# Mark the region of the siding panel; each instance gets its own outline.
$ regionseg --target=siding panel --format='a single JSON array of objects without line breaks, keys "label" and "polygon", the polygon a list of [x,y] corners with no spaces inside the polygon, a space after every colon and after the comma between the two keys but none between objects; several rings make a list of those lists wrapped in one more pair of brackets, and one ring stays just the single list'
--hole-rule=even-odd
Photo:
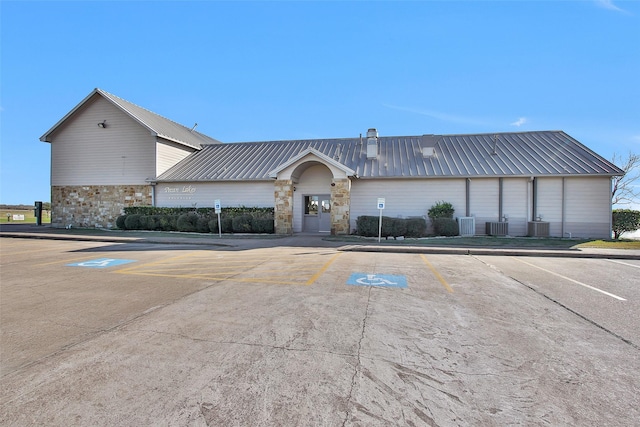
[{"label": "siding panel", "polygon": [[481,179],[475,178],[470,180],[470,214],[476,218],[476,234],[486,234],[485,222],[494,222],[499,220],[499,181],[497,178],[489,179]]},{"label": "siding panel", "polygon": [[157,160],[156,165],[157,175],[161,174],[195,151],[194,149],[189,149],[178,144],[167,141],[161,140],[157,142]]},{"label": "siding panel", "polygon": [[590,177],[582,177],[578,178],[566,178],[565,189],[566,204],[565,223],[565,233],[571,233],[572,237],[587,237],[610,238],[609,220],[610,214],[610,195],[611,182],[609,178]]},{"label": "siding panel", "polygon": [[186,183],[182,182],[174,183],[163,183],[156,186],[155,200],[157,206],[170,207],[213,207],[216,199],[220,200],[223,208],[240,206],[255,207],[274,207],[274,186],[272,181],[260,181],[258,182],[220,182]]},{"label": "siding panel", "polygon": [[427,212],[437,201],[445,201],[451,203],[455,210],[454,216],[464,216],[465,210],[465,179],[413,179],[409,180],[352,180],[351,197],[351,208],[350,217],[352,230],[356,230],[356,221],[358,216],[367,215],[376,216],[380,214],[377,208],[377,197],[384,197],[386,204],[382,215],[392,217],[407,217],[418,216],[427,218]]},{"label": "siding panel", "polygon": [[527,234],[527,191],[528,179],[505,179],[503,181],[503,215],[508,215],[509,229],[509,234],[513,236],[523,236]]},{"label": "siding panel", "polygon": [[542,217],[542,220],[550,222],[550,235],[560,237],[562,233],[562,178],[537,178],[538,185],[537,197],[538,203],[537,210],[537,214]]},{"label": "siding panel", "polygon": [[[155,141],[153,135],[103,98],[99,97],[88,102],[73,120],[68,121],[56,131],[51,147],[52,165],[51,186],[88,185],[118,185],[145,184],[146,179],[155,177]],[[103,129],[96,125],[106,119],[107,127]]]}]

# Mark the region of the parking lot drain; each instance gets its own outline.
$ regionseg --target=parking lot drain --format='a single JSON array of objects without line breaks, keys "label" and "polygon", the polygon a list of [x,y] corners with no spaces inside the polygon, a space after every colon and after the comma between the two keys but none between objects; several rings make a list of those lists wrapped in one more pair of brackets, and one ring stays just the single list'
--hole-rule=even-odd
[{"label": "parking lot drain", "polygon": [[366,286],[388,287],[403,288],[407,287],[406,276],[401,276],[378,274],[356,273],[352,273],[346,283],[347,285]]}]

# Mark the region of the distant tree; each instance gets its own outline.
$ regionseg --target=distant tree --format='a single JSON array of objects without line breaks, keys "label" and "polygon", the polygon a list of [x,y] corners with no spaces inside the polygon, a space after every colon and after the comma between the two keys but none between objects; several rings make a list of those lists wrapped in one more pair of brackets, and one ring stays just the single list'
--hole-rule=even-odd
[{"label": "distant tree", "polygon": [[625,156],[614,153],[612,157],[612,162],[622,169],[626,173],[622,176],[617,176],[613,178],[612,196],[612,205],[628,205],[637,203],[640,198],[640,155],[630,152]]}]

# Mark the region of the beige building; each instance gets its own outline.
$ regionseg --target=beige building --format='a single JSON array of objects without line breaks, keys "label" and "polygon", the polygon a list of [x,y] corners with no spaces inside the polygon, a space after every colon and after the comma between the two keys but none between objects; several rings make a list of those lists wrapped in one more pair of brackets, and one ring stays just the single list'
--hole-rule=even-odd
[{"label": "beige building", "polygon": [[551,131],[464,135],[380,136],[374,128],[353,138],[233,143],[220,142],[99,89],[95,90],[40,138],[51,145],[52,226],[112,227],[125,206],[150,205],[170,207],[213,207],[214,200],[221,200],[222,207],[239,206],[275,207],[275,232],[285,234],[305,231],[346,235],[354,230],[359,215],[379,215],[377,199],[384,198],[384,215],[395,217],[425,217],[429,208],[439,201],[452,202],[463,234],[490,234],[607,237],[611,236],[611,176],[622,174],[621,170],[562,131]]}]

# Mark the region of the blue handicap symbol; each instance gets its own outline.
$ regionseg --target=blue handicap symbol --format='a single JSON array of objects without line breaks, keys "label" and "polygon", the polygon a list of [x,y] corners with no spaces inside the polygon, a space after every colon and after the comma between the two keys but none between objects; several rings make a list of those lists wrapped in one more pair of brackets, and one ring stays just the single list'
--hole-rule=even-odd
[{"label": "blue handicap symbol", "polygon": [[365,286],[391,287],[402,288],[407,288],[406,276],[402,276],[378,274],[356,273],[352,273],[347,282],[348,285]]},{"label": "blue handicap symbol", "polygon": [[83,267],[96,268],[105,268],[124,264],[128,263],[135,262],[135,260],[120,259],[104,258],[100,258],[98,259],[90,260],[77,263],[67,264],[67,266]]}]

